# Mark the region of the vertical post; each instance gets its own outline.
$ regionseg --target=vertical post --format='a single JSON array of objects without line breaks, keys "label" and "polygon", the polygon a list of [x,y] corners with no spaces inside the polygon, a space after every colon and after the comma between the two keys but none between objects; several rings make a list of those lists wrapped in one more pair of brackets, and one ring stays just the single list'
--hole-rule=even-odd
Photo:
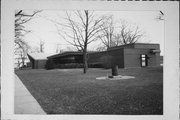
[{"label": "vertical post", "polygon": [[113,65],[112,68],[112,76],[117,76],[118,74],[118,65]]}]

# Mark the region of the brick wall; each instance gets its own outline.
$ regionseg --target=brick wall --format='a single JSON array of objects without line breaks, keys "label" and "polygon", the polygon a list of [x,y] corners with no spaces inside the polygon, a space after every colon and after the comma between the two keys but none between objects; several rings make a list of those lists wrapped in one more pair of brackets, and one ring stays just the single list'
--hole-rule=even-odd
[{"label": "brick wall", "polygon": [[150,49],[141,49],[135,48],[137,49],[124,49],[124,63],[125,67],[141,67],[140,55],[143,54],[147,55],[149,57],[148,62],[148,66],[159,66],[160,64],[160,54],[158,53],[152,53],[151,54]]}]

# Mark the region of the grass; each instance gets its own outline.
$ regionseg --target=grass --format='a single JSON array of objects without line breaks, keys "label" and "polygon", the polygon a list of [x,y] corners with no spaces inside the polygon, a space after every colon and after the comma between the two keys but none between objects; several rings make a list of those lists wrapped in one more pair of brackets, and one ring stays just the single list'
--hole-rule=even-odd
[{"label": "grass", "polygon": [[97,69],[88,69],[88,73],[84,75],[81,69],[65,69],[43,70],[19,70],[15,71],[24,84],[31,93],[36,99],[47,114],[110,114],[133,115],[159,115],[163,114],[163,70],[161,66],[156,68],[141,68],[123,69],[119,69],[119,74],[124,75],[135,76],[135,79],[121,80],[112,81],[108,80],[97,80],[94,78],[103,76],[110,75],[111,70]]}]

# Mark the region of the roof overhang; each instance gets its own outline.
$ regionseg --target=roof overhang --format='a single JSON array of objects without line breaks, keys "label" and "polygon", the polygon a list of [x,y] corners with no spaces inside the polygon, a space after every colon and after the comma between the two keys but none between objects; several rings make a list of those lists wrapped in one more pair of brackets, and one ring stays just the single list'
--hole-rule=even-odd
[{"label": "roof overhang", "polygon": [[50,56],[47,57],[48,59],[60,57],[72,56],[83,55],[83,52],[65,52],[63,53],[62,53]]},{"label": "roof overhang", "polygon": [[150,50],[151,53],[160,53],[161,51],[162,50],[158,50],[154,49],[156,50]]},{"label": "roof overhang", "polygon": [[47,60],[47,55],[46,55],[42,53],[27,53],[27,56],[31,58],[31,59],[38,60]]}]

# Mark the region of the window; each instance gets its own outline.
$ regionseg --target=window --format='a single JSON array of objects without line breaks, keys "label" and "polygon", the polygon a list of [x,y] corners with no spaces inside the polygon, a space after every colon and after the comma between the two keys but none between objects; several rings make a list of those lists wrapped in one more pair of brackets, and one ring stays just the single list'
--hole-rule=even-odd
[{"label": "window", "polygon": [[147,55],[143,54],[142,53],[140,57],[141,61],[140,59],[141,63],[141,67],[145,67],[148,66],[148,59]]}]

